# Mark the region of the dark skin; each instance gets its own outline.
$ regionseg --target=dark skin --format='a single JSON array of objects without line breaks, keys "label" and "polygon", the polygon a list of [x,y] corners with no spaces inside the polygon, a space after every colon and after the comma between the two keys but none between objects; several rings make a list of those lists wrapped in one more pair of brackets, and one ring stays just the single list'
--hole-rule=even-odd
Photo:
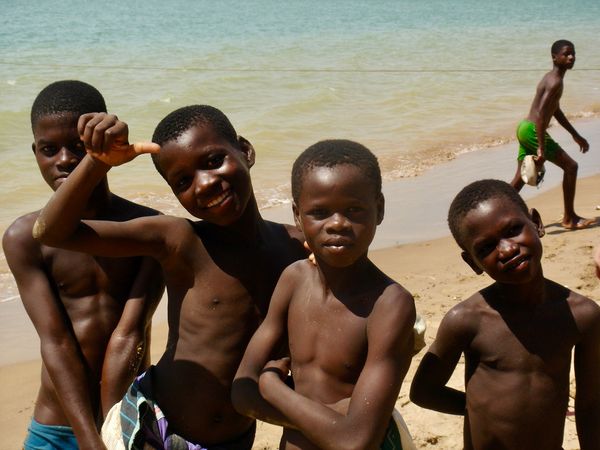
[{"label": "dark skin", "polygon": [[[542,248],[539,235],[544,233],[538,213],[530,215],[506,198],[494,198],[481,203],[466,215],[462,223],[463,258],[478,273],[487,272],[496,282],[449,310],[440,325],[436,339],[420,364],[411,388],[411,400],[424,407],[446,413],[465,415],[464,442],[466,449],[524,449],[557,450],[561,448],[569,393],[569,375],[573,348],[577,393],[575,403],[576,422],[581,450],[600,449],[600,309],[596,303],[544,277],[541,265]],[[465,357],[465,394],[446,385],[457,364],[462,352]]]},{"label": "dark skin", "polygon": [[[138,371],[148,365],[146,348],[151,316],[161,297],[164,288],[159,266],[151,260],[135,257],[122,259],[96,258],[82,253],[43,246],[32,238],[32,229],[39,214],[39,210],[17,219],[7,230],[3,238],[3,248],[9,265],[17,283],[23,304],[40,337],[42,358],[41,384],[33,414],[34,419],[42,424],[71,426],[82,450],[104,448],[96,427],[101,414],[120,399]],[[77,130],[78,116],[70,114],[42,116],[35,124],[32,149],[44,179],[54,191],[62,184],[85,155]],[[158,215],[157,211],[130,202],[111,193],[108,188],[107,179],[103,178],[84,206],[84,217],[120,221],[145,216]]]},{"label": "dark skin", "polygon": [[[579,145],[581,152],[586,153],[589,149],[589,143],[576,131],[560,108],[559,102],[563,92],[563,82],[566,71],[573,68],[575,61],[575,48],[568,45],[562,47],[557,54],[552,54],[553,64],[553,69],[545,75],[539,83],[528,115],[527,120],[534,123],[536,128],[537,140],[539,145],[535,163],[542,165],[545,161],[545,141],[544,137],[552,117],[571,134],[575,142]],[[563,150],[559,148],[552,162],[558,166],[564,171],[563,182],[563,189],[564,211],[562,222],[562,226],[569,229],[583,228],[593,223],[592,219],[584,219],[576,214],[574,208],[574,202],[578,164]],[[518,192],[524,185],[521,175],[521,169],[522,161],[519,161],[516,173],[511,183]]]},{"label": "dark skin", "polygon": [[176,140],[165,143],[160,149],[160,165],[162,173],[180,202],[189,212],[204,221],[193,222],[182,218],[164,216],[138,219],[126,222],[94,221],[82,222],[82,206],[111,166],[126,162],[140,153],[159,151],[157,144],[129,145],[127,126],[112,115],[83,115],[79,122],[79,131],[89,153],[69,179],[43,210],[35,230],[43,241],[97,255],[114,256],[148,255],[159,261],[164,271],[169,298],[168,309],[169,335],[166,349],[154,371],[154,397],[167,417],[170,429],[190,441],[210,445],[233,440],[248,431],[254,420],[235,412],[230,399],[230,386],[248,341],[266,313],[271,295],[279,275],[287,265],[306,256],[300,232],[294,227],[264,221],[259,213],[248,172],[254,161],[254,149],[242,138],[234,144],[222,137],[209,125],[193,126]]},{"label": "dark skin", "polygon": [[[241,412],[285,427],[280,445],[280,449],[377,449],[383,440],[402,381],[410,364],[413,346],[414,301],[409,293],[379,270],[367,257],[368,247],[383,216],[383,196],[375,193],[372,183],[356,166],[346,164],[328,168],[311,168],[305,176],[298,204],[293,206],[296,222],[303,231],[309,246],[314,253],[316,265],[306,260],[295,263],[285,270],[277,286],[266,318],[250,342],[236,376],[233,389],[234,406]],[[291,358],[272,360],[288,338]],[[290,367],[294,377],[294,389],[285,383]]]}]

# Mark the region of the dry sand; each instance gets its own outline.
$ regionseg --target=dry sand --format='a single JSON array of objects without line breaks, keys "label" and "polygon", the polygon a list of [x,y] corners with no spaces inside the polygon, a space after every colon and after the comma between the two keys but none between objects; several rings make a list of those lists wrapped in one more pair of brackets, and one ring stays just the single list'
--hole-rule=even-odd
[{"label": "dry sand", "polygon": [[[450,307],[490,282],[486,276],[476,276],[461,260],[457,246],[449,236],[438,239],[373,251],[371,257],[382,269],[410,290],[415,296],[418,311],[426,319],[428,326],[426,341],[428,345],[432,342],[441,319]],[[594,299],[600,299],[600,283],[595,277],[591,254],[594,245],[600,243],[600,228],[596,227],[574,232],[566,232],[557,225],[562,211],[562,194],[559,186],[531,199],[527,203],[539,210],[547,226],[547,235],[543,238],[544,250],[543,264],[546,276]],[[36,391],[39,385],[40,360],[0,367],[0,433],[3,437],[0,449],[19,449],[33,408]],[[419,448],[461,449],[461,435],[462,425],[461,418],[437,413],[420,408],[411,403],[408,398],[409,387],[415,370],[424,352],[423,350],[414,360],[402,387],[397,406],[403,415]],[[595,214],[595,205],[600,202],[600,175],[579,180],[577,196],[577,210],[590,217]],[[276,449],[281,430],[276,427],[260,423],[254,449]],[[161,354],[166,338],[166,327],[164,323],[155,326],[153,344],[153,361]],[[564,450],[578,448],[574,423],[567,419]],[[463,367],[461,362],[451,380],[451,386],[463,389]]]}]

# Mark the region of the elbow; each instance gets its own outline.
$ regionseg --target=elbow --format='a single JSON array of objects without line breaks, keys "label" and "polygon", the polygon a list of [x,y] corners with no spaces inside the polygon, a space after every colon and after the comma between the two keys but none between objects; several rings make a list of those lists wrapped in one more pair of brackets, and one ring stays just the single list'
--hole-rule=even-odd
[{"label": "elbow", "polygon": [[49,246],[56,247],[60,246],[61,240],[50,232],[49,231],[44,218],[40,215],[36,220],[33,226],[32,231],[32,236],[34,239],[42,244]]},{"label": "elbow", "polygon": [[410,389],[409,398],[411,402],[419,406],[424,407],[427,403],[427,391],[421,387],[421,385],[414,379]]}]

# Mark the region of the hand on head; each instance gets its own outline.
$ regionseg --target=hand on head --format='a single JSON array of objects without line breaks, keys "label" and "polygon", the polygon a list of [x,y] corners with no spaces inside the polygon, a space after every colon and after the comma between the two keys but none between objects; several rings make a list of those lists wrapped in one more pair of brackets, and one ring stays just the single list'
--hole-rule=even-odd
[{"label": "hand on head", "polygon": [[140,154],[147,153],[158,153],[161,147],[157,144],[149,142],[130,144],[128,140],[128,128],[127,124],[119,120],[115,115],[104,113],[89,113],[81,115],[78,122],[78,132],[87,152],[96,159],[101,161],[110,166],[117,166],[125,163],[133,159]]}]

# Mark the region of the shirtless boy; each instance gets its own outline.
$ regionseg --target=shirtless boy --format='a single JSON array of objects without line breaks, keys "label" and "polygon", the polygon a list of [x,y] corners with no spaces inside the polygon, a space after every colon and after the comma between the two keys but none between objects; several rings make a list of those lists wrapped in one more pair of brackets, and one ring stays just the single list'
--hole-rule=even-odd
[{"label": "shirtless boy", "polygon": [[[43,242],[105,256],[149,255],[159,261],[164,271],[168,293],[169,336],[165,352],[156,365],[132,385],[121,405],[121,423],[125,444],[143,448],[143,442],[165,450],[190,443],[189,448],[228,449],[250,449],[253,441],[255,421],[236,412],[231,403],[230,386],[247,344],[265,314],[278,277],[287,265],[306,256],[301,233],[294,227],[262,220],[253,192],[249,170],[254,162],[254,150],[248,141],[238,136],[226,116],[216,108],[196,105],[182,108],[171,113],[158,124],[153,137],[154,144],[129,145],[126,124],[109,115],[83,115],[79,122],[79,129],[88,154],[44,209],[38,220],[36,232]],[[160,151],[152,155],[154,163],[182,205],[191,215],[204,220],[196,222],[172,216],[149,217],[119,223],[107,221],[81,222],[83,206],[96,185],[111,167],[131,160],[139,153]],[[139,417],[144,418],[135,437],[131,434]]]},{"label": "shirtless boy", "polygon": [[[156,307],[164,289],[159,266],[153,260],[136,257],[121,259],[95,258],[85,254],[40,245],[31,235],[39,210],[17,219],[8,229],[3,238],[3,246],[7,261],[16,280],[23,304],[41,340],[42,369],[41,382],[28,435],[24,445],[26,449],[34,448],[73,449],[78,447],[88,449],[104,448],[97,427],[97,421],[101,416],[101,407],[106,411],[121,398],[141,366],[152,313]],[[31,121],[34,139],[32,149],[43,178],[54,191],[61,185],[86,154],[76,128],[79,115],[93,111],[106,111],[104,100],[95,88],[80,81],[60,81],[49,85],[39,93],[32,106]],[[82,216],[88,219],[123,221],[137,217],[158,215],[157,211],[130,202],[111,193],[106,178],[102,176],[82,207]]]},{"label": "shirtless boy", "polygon": [[[284,426],[280,449],[378,449],[382,445],[399,391],[412,357],[415,308],[412,295],[379,270],[369,259],[367,253],[377,226],[383,220],[384,206],[379,167],[375,156],[359,143],[343,140],[321,141],[308,148],[294,163],[292,175],[293,208],[295,219],[315,257],[315,264],[305,260],[293,264],[284,271],[276,287],[267,316],[250,342],[236,376],[232,392],[235,407],[245,414]],[[290,358],[276,359],[279,349],[289,340]],[[293,374],[294,388],[289,387],[286,381],[290,367]]]},{"label": "shirtless boy", "polygon": [[[483,180],[468,185],[456,197],[450,206],[448,221],[453,235],[462,250],[462,258],[478,274],[487,273],[495,282],[451,309],[442,320],[435,340],[419,366],[411,387],[411,398],[413,402],[427,408],[450,414],[464,415],[464,449],[521,449],[556,450],[561,448],[569,394],[569,375],[573,348],[576,384],[575,417],[581,450],[600,449],[600,309],[596,303],[544,277],[541,264],[543,227],[537,210],[529,211],[517,192],[505,182],[494,180]],[[445,386],[462,353],[465,357],[465,393]]]},{"label": "shirtless boy", "polygon": [[524,183],[521,177],[521,166],[526,155],[533,155],[537,165],[541,165],[547,160],[557,165],[564,171],[563,180],[563,190],[564,212],[562,220],[562,226],[567,229],[579,229],[588,227],[596,221],[592,219],[584,219],[576,214],[574,208],[574,202],[578,164],[546,133],[552,116],[570,133],[582,152],[586,153],[589,149],[589,144],[572,126],[560,108],[559,102],[563,92],[563,81],[566,71],[573,68],[575,61],[575,49],[573,44],[566,40],[559,40],[554,43],[551,48],[553,67],[551,71],[545,74],[537,86],[536,93],[527,118],[520,123],[517,129],[517,137],[520,145],[519,149],[517,170],[511,184],[518,192],[523,187]]}]

